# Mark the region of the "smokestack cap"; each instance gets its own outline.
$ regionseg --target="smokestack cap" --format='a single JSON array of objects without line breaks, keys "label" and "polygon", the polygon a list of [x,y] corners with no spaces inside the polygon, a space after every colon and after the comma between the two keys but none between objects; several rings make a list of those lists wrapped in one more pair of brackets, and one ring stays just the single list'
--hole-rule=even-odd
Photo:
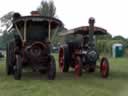
[{"label": "smokestack cap", "polygon": [[88,23],[90,24],[94,24],[95,22],[95,18],[94,17],[90,17]]},{"label": "smokestack cap", "polygon": [[34,16],[40,16],[40,13],[37,11],[31,11],[31,15]]}]

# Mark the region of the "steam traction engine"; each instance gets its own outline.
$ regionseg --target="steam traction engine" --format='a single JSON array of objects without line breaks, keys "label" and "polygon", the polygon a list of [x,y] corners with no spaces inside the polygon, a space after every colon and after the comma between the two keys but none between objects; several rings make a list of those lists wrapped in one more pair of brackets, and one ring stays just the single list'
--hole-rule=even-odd
[{"label": "steam traction engine", "polygon": [[[75,72],[75,76],[81,76],[82,74],[83,68],[86,71],[90,72],[94,72],[96,68],[96,63],[99,58],[99,54],[96,47],[95,36],[96,35],[103,35],[107,34],[107,31],[104,29],[97,27],[94,26],[95,21],[94,18],[90,18],[89,21],[89,26],[85,26],[73,29],[68,31],[69,32],[64,32],[59,35],[62,36],[68,36],[70,35],[77,36],[78,34],[81,35],[82,38],[81,39],[79,42],[74,41],[70,42],[66,42],[66,44],[61,45],[59,52],[59,65],[62,72],[68,72],[70,67],[72,67],[73,68]],[[109,71],[109,63],[106,57],[103,57],[101,60],[99,69],[100,67],[101,76],[104,78],[108,77]]]},{"label": "steam traction engine", "polygon": [[50,40],[51,32],[54,29],[63,25],[61,21],[57,19],[49,17],[41,16],[38,15],[36,11],[34,12],[33,10],[33,15],[31,16],[22,16],[18,13],[15,13],[13,17],[13,25],[11,29],[16,32],[14,40],[10,41],[7,46],[7,60],[6,67],[7,73],[8,75],[12,74],[16,80],[20,80],[22,75],[23,68],[28,67],[32,69],[34,71],[38,71],[41,73],[46,73],[48,74],[48,78],[49,80],[53,80],[55,78],[56,72],[56,65],[54,57],[52,56],[50,51],[51,49],[51,44]]}]

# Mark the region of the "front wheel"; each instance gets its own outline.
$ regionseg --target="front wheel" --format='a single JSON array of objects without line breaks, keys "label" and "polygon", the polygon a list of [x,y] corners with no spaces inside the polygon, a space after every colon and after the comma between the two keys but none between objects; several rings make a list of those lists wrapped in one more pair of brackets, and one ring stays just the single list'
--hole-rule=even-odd
[{"label": "front wheel", "polygon": [[82,63],[80,57],[81,56],[77,56],[76,58],[75,65],[75,75],[76,77],[80,77],[82,74]]},{"label": "front wheel", "polygon": [[109,74],[109,64],[108,59],[104,57],[104,58],[101,59],[100,68],[101,75],[103,78],[107,78]]},{"label": "front wheel", "polygon": [[50,80],[54,80],[56,76],[56,64],[55,60],[53,56],[51,56],[50,64],[48,72],[48,79]]},{"label": "front wheel", "polygon": [[20,55],[16,55],[16,63],[14,67],[14,79],[16,80],[20,80],[22,75],[22,60],[20,59],[22,59]]}]

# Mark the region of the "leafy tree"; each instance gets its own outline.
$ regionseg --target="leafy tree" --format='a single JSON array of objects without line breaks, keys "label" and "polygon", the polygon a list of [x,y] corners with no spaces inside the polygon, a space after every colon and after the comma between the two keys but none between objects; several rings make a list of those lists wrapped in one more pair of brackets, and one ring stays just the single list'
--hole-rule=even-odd
[{"label": "leafy tree", "polygon": [[8,29],[9,28],[11,24],[11,20],[14,13],[12,10],[11,12],[9,12],[0,18],[1,26],[4,27],[6,28],[4,29]]},{"label": "leafy tree", "polygon": [[0,36],[0,48],[5,49],[8,42],[14,38],[14,32],[10,32],[10,33],[5,30],[6,31],[4,31],[2,36]]},{"label": "leafy tree", "polygon": [[127,40],[122,36],[118,35],[118,36],[113,37],[113,40]]},{"label": "leafy tree", "polygon": [[7,30],[10,26],[12,23],[12,21],[11,20],[14,13],[12,10],[11,12],[9,12],[0,18],[1,26],[2,27],[4,27],[4,30],[0,30],[0,34],[1,32],[2,34],[0,37],[0,48],[5,49],[6,47],[7,42],[13,38],[13,32],[9,33],[8,34]]},{"label": "leafy tree", "polygon": [[108,34],[104,35],[97,35],[96,38],[98,40],[103,40],[106,39],[104,40],[108,39],[106,40],[110,39],[108,40],[112,39],[112,35],[111,34]]},{"label": "leafy tree", "polygon": [[50,2],[46,1],[43,0],[41,3],[40,7],[37,9],[42,16],[44,16],[55,17],[56,12],[56,8],[53,1],[48,1]]},{"label": "leafy tree", "polygon": [[[56,8],[53,1],[48,1],[42,0],[40,7],[36,10],[39,11],[39,12],[41,15],[42,16],[55,17],[56,19]],[[63,31],[67,28],[64,28],[63,26],[61,27],[60,27],[56,29],[51,32],[51,40],[52,44],[57,45],[58,45],[59,42],[63,40],[60,38],[63,38],[58,35],[60,31],[61,33]]]}]

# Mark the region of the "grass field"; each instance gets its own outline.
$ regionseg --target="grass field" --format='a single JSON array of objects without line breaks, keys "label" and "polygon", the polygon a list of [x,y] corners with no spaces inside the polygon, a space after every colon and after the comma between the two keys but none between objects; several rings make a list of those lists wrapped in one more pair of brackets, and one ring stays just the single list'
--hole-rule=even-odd
[{"label": "grass field", "polygon": [[[79,79],[75,79],[73,72],[67,73],[60,73],[58,69],[56,80],[51,81],[47,80],[46,76],[45,75],[41,76],[40,74],[34,73],[23,73],[23,77],[21,81],[18,81],[14,80],[12,76],[7,76],[5,73],[5,60],[3,59],[0,60],[0,96],[128,96],[128,69],[127,58],[121,58],[117,59],[110,59],[111,68],[110,73],[110,75],[108,79],[102,79],[100,76],[99,69],[93,74],[86,73],[81,77]],[[57,60],[57,56],[55,56],[56,58]]]}]

